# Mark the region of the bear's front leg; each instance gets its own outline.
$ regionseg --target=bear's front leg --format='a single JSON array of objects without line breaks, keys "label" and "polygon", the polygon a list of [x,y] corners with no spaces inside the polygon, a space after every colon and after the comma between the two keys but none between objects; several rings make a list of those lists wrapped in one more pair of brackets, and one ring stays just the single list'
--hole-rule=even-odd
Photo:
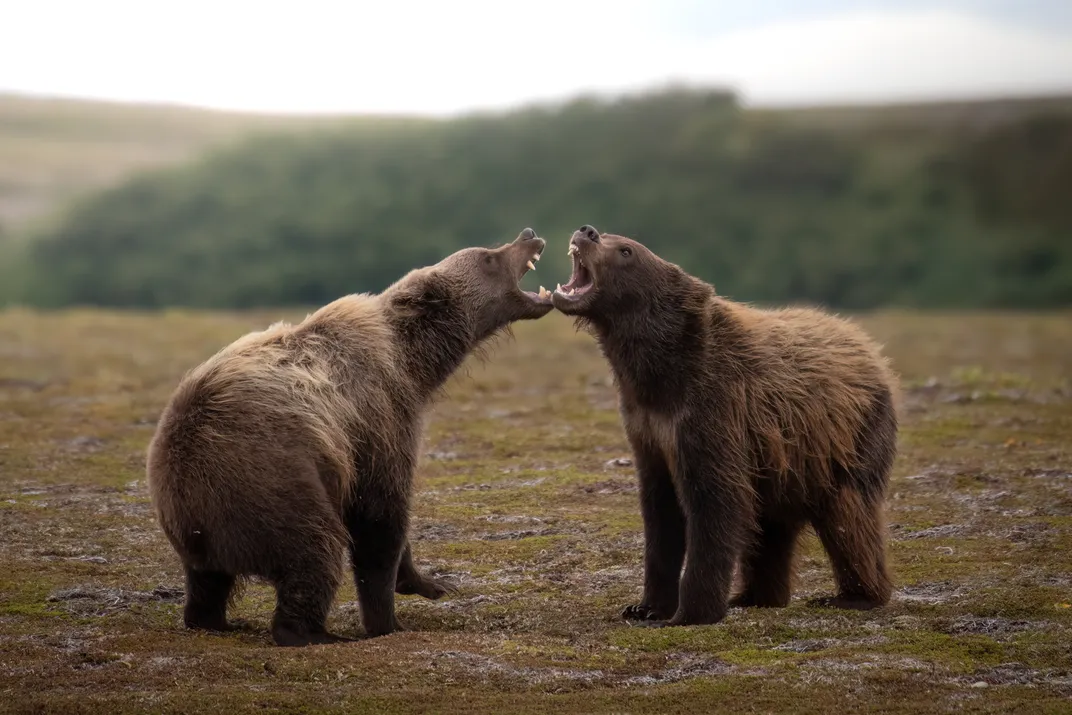
[{"label": "bear's front leg", "polygon": [[[676,626],[712,624],[722,620],[727,612],[734,568],[744,547],[753,521],[754,504],[747,473],[732,446],[691,442],[684,436],[680,440],[675,485],[680,496],[686,522],[686,565],[681,581],[677,608],[670,620],[652,625]],[[680,435],[695,435],[697,430],[681,429]]]},{"label": "bear's front leg", "polygon": [[669,470],[662,456],[649,446],[638,440],[633,442],[634,457],[636,461],[640,500],[645,536],[644,575],[644,591],[641,603],[627,606],[620,615],[627,620],[647,621],[669,619],[677,609],[679,598],[679,581],[685,554],[685,518],[680,507]]}]

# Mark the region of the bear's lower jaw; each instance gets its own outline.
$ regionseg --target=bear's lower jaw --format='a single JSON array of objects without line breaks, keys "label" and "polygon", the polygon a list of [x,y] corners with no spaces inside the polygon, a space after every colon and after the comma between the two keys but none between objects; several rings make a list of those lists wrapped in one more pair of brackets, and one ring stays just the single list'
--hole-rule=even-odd
[{"label": "bear's lower jaw", "polygon": [[551,298],[553,294],[541,285],[539,288],[539,292],[526,291],[522,291],[523,294],[533,302],[540,305],[551,305]]},{"label": "bear's lower jaw", "polygon": [[584,285],[576,287],[566,287],[559,285],[556,289],[555,293],[571,299],[578,299],[588,293],[593,286],[594,285],[590,282]]},{"label": "bear's lower jaw", "polygon": [[542,297],[537,293],[529,291],[520,291],[522,298],[526,304],[517,311],[511,318],[511,323],[515,320],[528,320],[539,319],[554,309],[550,292]]},{"label": "bear's lower jaw", "polygon": [[592,293],[575,293],[572,295],[560,290],[556,290],[552,295],[552,302],[555,308],[564,314],[583,317],[589,310],[591,306]]}]

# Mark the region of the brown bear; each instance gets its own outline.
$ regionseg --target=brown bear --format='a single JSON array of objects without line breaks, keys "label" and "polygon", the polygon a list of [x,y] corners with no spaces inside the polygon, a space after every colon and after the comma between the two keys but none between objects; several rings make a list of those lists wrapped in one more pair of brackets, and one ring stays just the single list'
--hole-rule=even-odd
[{"label": "brown bear", "polygon": [[[803,527],[811,523],[830,557],[838,589],[837,597],[818,600],[833,607],[868,608],[888,603],[892,589],[885,558],[884,494],[897,447],[896,379],[877,345],[850,322],[813,309],[760,310],[719,297],[713,288],[629,238],[602,233],[586,224],[572,235],[569,246],[574,268],[569,283],[554,290],[552,303],[595,336],[612,370],[619,391],[620,411],[637,467],[645,538],[643,600],[623,610],[623,617],[659,625],[711,624],[722,620],[729,606],[786,606],[790,598],[794,546]],[[730,601],[733,570],[739,564],[744,588]]]},{"label": "brown bear", "polygon": [[324,306],[297,325],[279,324],[241,338],[186,375],[163,412],[147,455],[148,484],[160,525],[185,566],[186,590],[184,617],[186,627],[227,630],[226,609],[238,577],[259,576],[274,585],[278,599],[270,631],[276,644],[294,646],[347,640],[326,632],[325,620],[341,577],[343,551],[349,550],[365,631],[372,637],[399,629],[394,610],[394,592],[437,598],[450,587],[420,574],[413,564],[407,538],[410,495],[420,440],[422,415],[436,392],[474,349],[514,321],[540,318],[552,310],[549,294],[522,291],[517,283],[539,258],[546,243],[527,228],[513,242],[497,249],[466,248],[430,267],[413,270],[379,295],[350,295]]}]

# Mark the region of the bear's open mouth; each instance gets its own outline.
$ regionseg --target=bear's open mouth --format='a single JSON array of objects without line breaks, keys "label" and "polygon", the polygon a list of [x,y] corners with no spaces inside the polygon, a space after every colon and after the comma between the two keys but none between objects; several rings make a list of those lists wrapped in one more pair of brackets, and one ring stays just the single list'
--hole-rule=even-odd
[{"label": "bear's open mouth", "polygon": [[535,302],[542,304],[550,304],[552,293],[541,285],[538,292],[520,290],[520,283],[528,271],[536,269],[535,263],[541,259],[542,247],[536,251],[521,270],[520,276],[518,278],[518,288],[523,295]]},{"label": "bear's open mouth", "polygon": [[583,262],[576,245],[571,244],[569,251],[573,265],[571,278],[565,286],[559,285],[554,291],[569,298],[576,299],[588,292],[594,285],[590,269]]}]

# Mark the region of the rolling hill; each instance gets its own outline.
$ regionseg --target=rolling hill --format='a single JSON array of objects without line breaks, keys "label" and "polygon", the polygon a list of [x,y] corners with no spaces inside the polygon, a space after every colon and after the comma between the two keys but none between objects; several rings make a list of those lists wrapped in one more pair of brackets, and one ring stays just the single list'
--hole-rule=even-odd
[{"label": "rolling hill", "polygon": [[[48,166],[49,146],[67,135],[80,150],[55,150],[51,190],[38,192],[40,211],[51,195],[56,219],[24,233],[33,239],[12,256],[2,300],[45,306],[77,305],[238,307],[322,302],[347,291],[379,290],[401,273],[465,245],[504,240],[528,224],[552,238],[583,223],[634,236],[732,296],[759,302],[805,301],[855,309],[891,305],[950,307],[1040,307],[1072,304],[1072,211],[1065,197],[1072,184],[1072,100],[1065,98],[890,107],[841,107],[778,111],[743,108],[725,91],[672,89],[606,100],[579,98],[563,104],[442,120],[383,118],[320,119],[241,117],[188,110],[133,109],[135,121],[118,108],[28,121],[39,140],[25,143],[26,167]],[[106,187],[70,203],[73,183],[63,184],[63,165],[84,167],[70,176]],[[565,276],[566,259],[553,253],[539,279],[550,285]],[[121,168],[124,142],[132,158]],[[109,159],[94,169],[92,154]]]}]

